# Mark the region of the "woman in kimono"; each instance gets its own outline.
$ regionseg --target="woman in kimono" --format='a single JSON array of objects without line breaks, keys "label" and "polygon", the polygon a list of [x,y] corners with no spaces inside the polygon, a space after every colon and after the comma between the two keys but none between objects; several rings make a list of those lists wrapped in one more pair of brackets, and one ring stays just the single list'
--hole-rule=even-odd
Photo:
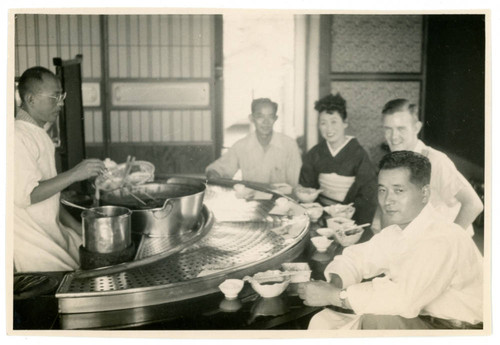
[{"label": "woman in kimono", "polygon": [[376,194],[377,188],[376,171],[369,158],[368,154],[354,137],[345,134],[345,130],[348,126],[346,108],[346,102],[339,94],[335,95],[330,94],[315,103],[315,108],[318,112],[319,116],[318,122],[321,135],[324,139],[310,150],[305,156],[301,170],[299,182],[302,187],[319,188],[323,190],[322,195],[338,203],[348,204],[353,203],[356,210],[353,218],[357,224],[368,223],[372,222],[376,207]]}]

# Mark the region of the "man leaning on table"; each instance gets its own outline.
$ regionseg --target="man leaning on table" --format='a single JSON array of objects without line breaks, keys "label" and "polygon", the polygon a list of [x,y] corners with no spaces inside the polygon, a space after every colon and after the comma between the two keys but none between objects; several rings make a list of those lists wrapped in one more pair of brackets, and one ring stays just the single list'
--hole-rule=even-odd
[{"label": "man leaning on table", "polygon": [[293,139],[283,134],[273,131],[273,127],[277,119],[278,104],[267,98],[260,98],[252,101],[250,120],[255,126],[255,131],[238,141],[221,157],[206,168],[206,174],[208,178],[232,178],[238,170],[241,170],[243,180],[268,184],[277,183],[285,183],[291,186],[297,185],[302,162],[297,144]]},{"label": "man leaning on table", "polygon": [[309,325],[309,329],[455,329],[482,328],[482,290],[483,280],[482,257],[472,239],[463,231],[457,231],[458,225],[442,217],[429,202],[430,194],[431,163],[424,155],[408,151],[396,151],[385,156],[380,163],[380,170],[378,178],[378,201],[384,216],[390,224],[368,242],[348,247],[327,266],[324,277],[328,280],[305,283],[299,288],[299,293],[305,304],[313,306],[334,306],[353,310],[354,314],[344,314],[327,308],[313,317]]},{"label": "man leaning on table", "polygon": [[[407,150],[419,153],[427,157],[432,165],[432,171],[430,185],[432,191],[430,202],[437,211],[466,230],[469,235],[474,235],[472,223],[484,208],[481,200],[470,184],[458,170],[447,155],[423,143],[418,137],[422,124],[418,118],[418,107],[406,99],[395,99],[386,103],[382,111],[385,138],[391,151]],[[381,216],[381,226],[378,226],[379,209],[374,219],[372,229],[376,232],[384,226],[384,220]]]}]

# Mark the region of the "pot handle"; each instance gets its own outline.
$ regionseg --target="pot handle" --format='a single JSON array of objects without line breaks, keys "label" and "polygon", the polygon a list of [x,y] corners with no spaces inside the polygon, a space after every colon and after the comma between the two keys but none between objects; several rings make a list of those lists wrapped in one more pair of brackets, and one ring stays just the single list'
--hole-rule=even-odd
[{"label": "pot handle", "polygon": [[171,199],[167,199],[161,209],[157,211],[153,211],[153,215],[155,219],[163,219],[165,218],[170,214],[173,209],[173,202]]}]

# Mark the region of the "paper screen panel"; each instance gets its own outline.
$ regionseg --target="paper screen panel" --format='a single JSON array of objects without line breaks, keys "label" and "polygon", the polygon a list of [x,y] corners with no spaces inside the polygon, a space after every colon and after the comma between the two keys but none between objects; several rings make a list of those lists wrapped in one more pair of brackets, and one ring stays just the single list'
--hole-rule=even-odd
[{"label": "paper screen panel", "polygon": [[334,15],[332,21],[331,73],[380,73],[384,72],[417,73],[421,71],[422,57],[422,16],[372,15],[368,16],[358,15]]}]

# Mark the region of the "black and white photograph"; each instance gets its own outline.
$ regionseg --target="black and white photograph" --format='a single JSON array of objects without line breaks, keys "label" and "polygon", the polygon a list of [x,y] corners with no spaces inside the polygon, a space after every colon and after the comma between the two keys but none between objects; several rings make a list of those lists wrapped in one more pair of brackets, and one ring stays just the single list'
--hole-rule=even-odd
[{"label": "black and white photograph", "polygon": [[490,50],[491,11],[487,9],[434,11],[362,11],[270,9],[134,8],[26,8],[9,10],[7,101],[6,249],[7,331],[8,335],[118,335],[168,337],[181,333],[196,337],[278,337],[486,336],[492,333],[491,243]]}]

